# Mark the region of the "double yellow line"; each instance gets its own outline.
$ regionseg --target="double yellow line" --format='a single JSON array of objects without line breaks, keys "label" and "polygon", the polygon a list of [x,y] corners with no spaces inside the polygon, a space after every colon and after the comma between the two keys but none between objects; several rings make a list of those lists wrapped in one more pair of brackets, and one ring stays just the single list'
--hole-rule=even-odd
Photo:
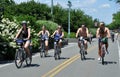
[{"label": "double yellow line", "polygon": [[[47,73],[42,76],[43,77],[53,77],[63,69],[69,65],[73,62],[77,60],[79,57],[80,59],[80,55],[78,54],[65,61],[61,64],[56,67]],[[95,48],[95,46],[90,48],[88,49],[91,50]]]}]

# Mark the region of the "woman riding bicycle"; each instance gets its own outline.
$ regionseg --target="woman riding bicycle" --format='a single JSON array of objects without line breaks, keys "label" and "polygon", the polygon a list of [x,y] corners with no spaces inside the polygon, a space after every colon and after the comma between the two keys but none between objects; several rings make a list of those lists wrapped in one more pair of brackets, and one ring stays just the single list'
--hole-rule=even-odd
[{"label": "woman riding bicycle", "polygon": [[45,45],[46,49],[45,47],[46,51],[46,54],[48,54],[48,46],[49,40],[48,42],[50,34],[48,30],[47,30],[45,26],[42,26],[42,29],[38,34],[39,37],[41,34],[41,38],[45,40]]},{"label": "woman riding bicycle", "polygon": [[62,43],[62,39],[64,36],[64,32],[62,31],[62,27],[60,26],[58,26],[57,30],[50,36],[53,37],[54,35],[54,39],[59,39],[59,43],[60,51],[61,52]]},{"label": "woman riding bicycle", "polygon": [[18,32],[16,35],[15,39],[19,38],[20,39],[25,39],[26,40],[24,44],[24,48],[28,55],[31,57],[30,51],[29,47],[31,42],[30,37],[31,37],[30,32],[30,28],[27,27],[27,22],[26,21],[22,21],[22,24],[21,22],[22,27]]},{"label": "woman riding bicycle", "polygon": [[[97,29],[96,36],[99,40],[98,40],[99,52],[98,53],[99,54],[99,57],[98,60],[101,60],[102,55],[101,55],[101,45],[102,45],[102,43],[104,43],[106,48],[106,51],[108,53],[108,50],[107,49],[108,49],[108,39],[110,37],[110,32],[109,29],[107,27],[106,28],[104,22],[101,22],[98,29]],[[101,42],[103,42],[101,43]]]}]

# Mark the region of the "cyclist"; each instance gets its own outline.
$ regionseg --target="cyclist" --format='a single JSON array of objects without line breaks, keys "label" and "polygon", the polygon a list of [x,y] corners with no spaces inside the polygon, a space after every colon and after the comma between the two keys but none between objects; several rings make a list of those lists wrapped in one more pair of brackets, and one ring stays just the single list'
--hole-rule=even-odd
[{"label": "cyclist", "polygon": [[43,24],[42,29],[43,30],[39,31],[38,36],[42,35],[41,36],[41,39],[42,37],[45,41],[45,45],[46,49],[45,47],[46,51],[46,56],[48,53],[48,46],[50,33],[49,32]]},{"label": "cyclist", "polygon": [[107,48],[108,50],[108,39],[110,36],[110,32],[108,28],[106,27],[105,26],[104,22],[102,22],[99,24],[99,28],[97,29],[96,36],[99,40],[98,41],[99,51],[98,52],[99,56],[98,60],[101,60],[101,55],[102,57],[101,52],[101,43],[100,45],[101,41],[105,44],[107,54],[108,52]]},{"label": "cyclist", "polygon": [[[78,29],[76,34],[76,38],[79,37],[83,36],[82,37],[86,40],[84,40],[85,48],[85,54],[87,54],[87,47],[88,49],[87,41],[89,40],[88,36],[89,36],[88,28],[84,25],[83,25],[79,28]],[[81,47],[80,46],[80,42],[78,40],[78,45],[80,49]]]},{"label": "cyclist", "polygon": [[64,32],[62,31],[62,27],[60,26],[58,26],[57,30],[50,36],[53,37],[54,35],[54,39],[61,39],[59,41],[60,53],[61,53],[62,41],[63,36],[64,38]]},{"label": "cyclist", "polygon": [[111,39],[114,43],[114,36],[115,36],[113,32],[111,32]]},{"label": "cyclist", "polygon": [[30,28],[27,27],[27,22],[26,21],[22,21],[22,27],[18,32],[16,35],[15,39],[19,38],[20,39],[26,39],[28,41],[25,41],[24,46],[24,48],[28,55],[31,57],[30,51],[29,47],[31,42],[31,37],[30,39],[31,35],[30,32]]}]

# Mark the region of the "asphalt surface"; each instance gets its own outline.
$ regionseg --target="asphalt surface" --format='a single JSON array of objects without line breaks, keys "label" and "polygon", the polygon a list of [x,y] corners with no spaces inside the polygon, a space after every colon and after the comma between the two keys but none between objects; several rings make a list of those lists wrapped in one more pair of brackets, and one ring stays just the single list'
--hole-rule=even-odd
[{"label": "asphalt surface", "polygon": [[40,58],[40,54],[38,53],[34,55],[33,56],[33,60],[31,66],[26,66],[25,61],[23,64],[21,68],[19,69],[17,69],[14,63],[14,60],[13,62],[9,62],[5,64],[0,64],[0,77],[120,77],[120,44],[120,40],[114,42],[114,44],[109,38],[109,49],[108,47],[109,54],[106,54],[105,59],[105,63],[103,66],[100,60],[99,62],[97,59],[98,57],[98,44],[97,39],[94,39],[92,43],[93,44],[89,44],[88,42],[89,49],[88,47],[88,54],[86,56],[86,60],[82,61],[81,61],[79,53],[79,49],[77,45],[77,42],[71,43],[63,48],[62,49],[61,59],[59,60],[55,60],[53,56],[54,54],[54,50],[49,50],[49,56],[44,58]]}]

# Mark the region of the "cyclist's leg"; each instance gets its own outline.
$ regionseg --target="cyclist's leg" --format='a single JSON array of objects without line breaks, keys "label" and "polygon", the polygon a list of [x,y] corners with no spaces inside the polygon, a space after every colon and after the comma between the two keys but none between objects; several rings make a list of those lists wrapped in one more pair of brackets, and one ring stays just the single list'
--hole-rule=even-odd
[{"label": "cyclist's leg", "polygon": [[101,47],[102,43],[101,42],[101,38],[99,38],[98,43],[98,54],[99,56],[98,60],[101,60],[101,55],[102,57],[101,52]]},{"label": "cyclist's leg", "polygon": [[87,54],[87,50],[88,46],[87,44],[87,40],[84,40],[85,48],[85,54]]},{"label": "cyclist's leg", "polygon": [[62,38],[61,40],[60,38],[59,43],[60,49],[62,46]]},{"label": "cyclist's leg", "polygon": [[31,56],[29,47],[30,45],[30,40],[27,40],[24,45],[24,48],[28,55]]},{"label": "cyclist's leg", "polygon": [[60,52],[61,54],[62,43],[62,39],[59,40],[59,42]]},{"label": "cyclist's leg", "polygon": [[47,54],[48,52],[48,40],[45,40],[45,47]]},{"label": "cyclist's leg", "polygon": [[81,45],[79,39],[78,42],[78,47],[81,48]]},{"label": "cyclist's leg", "polygon": [[107,54],[109,53],[108,50],[108,45],[109,47],[108,43],[108,41],[105,45]]}]

